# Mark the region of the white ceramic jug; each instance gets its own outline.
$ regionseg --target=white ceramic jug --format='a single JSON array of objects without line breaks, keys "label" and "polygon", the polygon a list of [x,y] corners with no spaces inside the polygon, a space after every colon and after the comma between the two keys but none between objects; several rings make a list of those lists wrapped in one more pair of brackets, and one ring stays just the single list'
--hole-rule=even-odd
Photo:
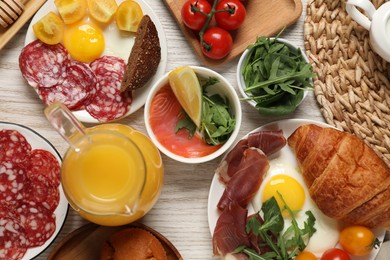
[{"label": "white ceramic jug", "polygon": [[[369,31],[370,37],[370,44],[373,50],[377,53],[384,59],[390,63],[390,2],[383,3],[377,10],[374,6],[369,0],[348,0],[346,6],[347,13],[359,24]],[[367,13],[367,16],[358,10],[357,7],[361,8],[363,10]]]}]

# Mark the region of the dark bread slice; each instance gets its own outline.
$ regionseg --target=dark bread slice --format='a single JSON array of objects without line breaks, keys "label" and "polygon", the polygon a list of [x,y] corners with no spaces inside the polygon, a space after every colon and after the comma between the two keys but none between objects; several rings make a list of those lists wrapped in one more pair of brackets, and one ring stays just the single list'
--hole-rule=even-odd
[{"label": "dark bread slice", "polygon": [[157,30],[152,20],[148,15],[144,15],[140,23],[136,33],[134,45],[130,53],[124,77],[123,78],[121,86],[121,91],[129,90],[133,90],[144,86],[156,72],[161,59],[161,49]]}]

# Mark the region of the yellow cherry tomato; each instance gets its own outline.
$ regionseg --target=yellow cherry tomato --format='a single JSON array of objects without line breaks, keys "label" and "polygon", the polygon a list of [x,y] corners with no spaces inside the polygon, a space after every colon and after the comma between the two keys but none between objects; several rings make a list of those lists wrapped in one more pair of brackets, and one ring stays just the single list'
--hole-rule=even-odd
[{"label": "yellow cherry tomato", "polygon": [[345,228],[341,231],[340,236],[339,242],[345,251],[352,255],[359,256],[364,256],[369,254],[375,246],[377,246],[379,242],[372,231],[368,227],[361,226],[355,225],[357,226],[350,226]]},{"label": "yellow cherry tomato", "polygon": [[107,23],[111,21],[111,20],[115,14],[118,7],[118,6],[115,0],[87,0],[88,10],[89,14],[96,20],[103,23]]},{"label": "yellow cherry tomato", "polygon": [[86,13],[87,5],[86,0],[55,0],[54,3],[56,6],[59,13],[65,24],[71,24],[76,22],[80,20],[84,17]]},{"label": "yellow cherry tomato", "polygon": [[312,253],[308,251],[304,251],[300,253],[295,259],[296,260],[317,260],[317,257]]},{"label": "yellow cherry tomato", "polygon": [[138,26],[143,16],[143,12],[142,9],[138,3],[132,0],[127,0],[123,2],[119,5],[119,6],[116,13],[116,21],[118,29],[121,30],[132,32],[136,32],[138,28]]},{"label": "yellow cherry tomato", "polygon": [[60,17],[56,14],[53,12],[49,12],[48,14],[43,17],[37,22],[32,26],[35,35],[38,39],[47,44],[53,45],[58,43],[62,41],[64,33],[64,24]]}]

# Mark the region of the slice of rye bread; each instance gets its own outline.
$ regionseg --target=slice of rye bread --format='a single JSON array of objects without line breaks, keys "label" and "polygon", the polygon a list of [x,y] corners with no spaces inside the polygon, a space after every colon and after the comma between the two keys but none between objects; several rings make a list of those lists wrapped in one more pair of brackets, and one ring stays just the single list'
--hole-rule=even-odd
[{"label": "slice of rye bread", "polygon": [[140,23],[136,33],[134,45],[130,53],[124,77],[121,86],[121,91],[137,89],[143,87],[156,72],[161,59],[161,49],[157,30],[154,23],[148,15],[144,15]]}]

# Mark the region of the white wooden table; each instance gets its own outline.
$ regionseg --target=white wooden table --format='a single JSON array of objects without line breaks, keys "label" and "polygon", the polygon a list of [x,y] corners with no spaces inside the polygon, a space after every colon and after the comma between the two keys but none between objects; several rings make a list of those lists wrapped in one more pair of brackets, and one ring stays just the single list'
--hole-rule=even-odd
[{"label": "white wooden table", "polygon": [[[155,229],[169,239],[176,247],[185,259],[211,259],[213,255],[211,237],[208,226],[207,215],[207,204],[209,190],[214,171],[221,158],[199,165],[188,165],[179,163],[163,156],[165,167],[165,183],[160,199],[152,210],[142,219],[143,223]],[[24,44],[24,40],[28,25],[28,22],[0,52],[0,121],[13,122],[28,126],[47,138],[57,149],[62,156],[66,150],[67,145],[47,121],[43,114],[44,106],[32,88],[27,85],[21,75],[18,64],[18,57]],[[186,41],[162,0],[147,0],[160,19],[167,37],[168,55],[167,71],[183,65],[202,65]],[[239,137],[240,138],[248,132],[266,123],[285,118],[301,118],[324,121],[312,92],[307,97],[295,113],[282,118],[260,117],[254,108],[242,101],[243,120]],[[36,259],[45,259],[55,246],[70,232],[87,223],[70,208],[65,224],[59,235],[51,246]],[[304,8],[302,15],[297,23],[287,29],[282,36],[303,48],[303,21],[305,16],[306,0],[303,1]],[[119,122],[136,128],[145,133],[143,107],[135,113]],[[237,59],[230,63],[214,69],[222,74],[237,88],[236,77]]]}]

